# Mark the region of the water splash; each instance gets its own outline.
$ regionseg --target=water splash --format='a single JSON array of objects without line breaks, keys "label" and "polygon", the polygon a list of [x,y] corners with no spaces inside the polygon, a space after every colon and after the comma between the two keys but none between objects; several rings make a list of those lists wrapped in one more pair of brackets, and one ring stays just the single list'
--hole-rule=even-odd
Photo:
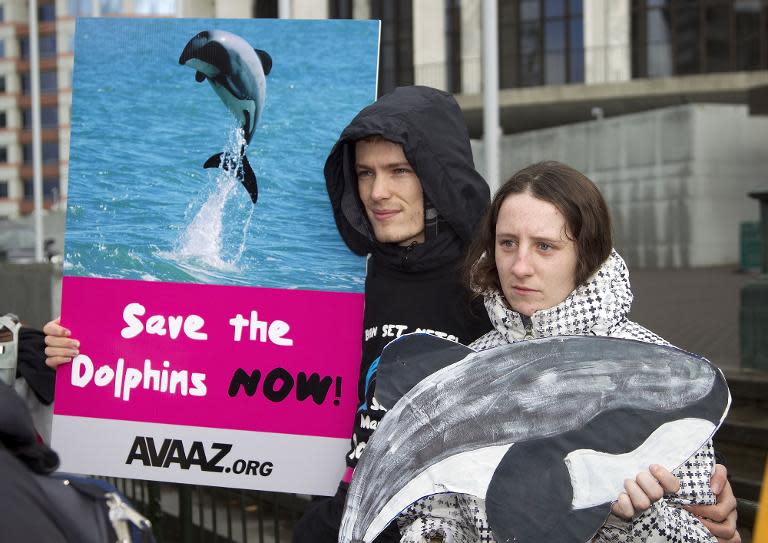
[{"label": "water splash", "polygon": [[[216,186],[182,233],[176,248],[167,256],[176,261],[189,271],[189,266],[199,265],[219,271],[238,272],[238,264],[245,250],[248,233],[255,207],[247,201],[248,213],[242,229],[236,234],[227,235],[228,225],[232,227],[229,220],[225,225],[225,209],[231,197],[243,197],[236,189],[240,183],[235,173],[241,164],[240,150],[245,143],[243,131],[238,127],[232,127],[224,152],[235,160],[228,171],[221,167],[216,172]],[[239,243],[233,239],[238,233],[240,238]],[[226,255],[235,253],[233,257],[227,259]],[[235,246],[239,247],[236,252],[231,249]]]}]

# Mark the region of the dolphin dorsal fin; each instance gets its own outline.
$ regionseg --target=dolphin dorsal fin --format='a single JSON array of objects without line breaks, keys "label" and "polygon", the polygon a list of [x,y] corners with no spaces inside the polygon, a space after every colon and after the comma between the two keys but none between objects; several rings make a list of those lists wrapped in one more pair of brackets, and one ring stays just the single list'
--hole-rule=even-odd
[{"label": "dolphin dorsal fin", "polygon": [[271,72],[272,64],[272,59],[270,55],[265,51],[258,49],[253,48],[259,58],[262,64],[263,70],[266,77]]}]

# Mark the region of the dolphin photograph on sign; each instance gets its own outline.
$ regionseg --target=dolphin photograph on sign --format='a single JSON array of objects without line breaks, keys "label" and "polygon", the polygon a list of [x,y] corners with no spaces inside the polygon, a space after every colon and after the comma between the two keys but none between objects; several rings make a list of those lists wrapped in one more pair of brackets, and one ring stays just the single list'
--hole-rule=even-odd
[{"label": "dolphin photograph on sign", "polygon": [[324,161],[344,126],[376,97],[379,23],[375,20],[86,19],[77,20],[61,321],[80,342],[79,355],[58,371],[52,441],[67,472],[314,494],[332,494],[345,468],[343,459],[356,406],[362,328],[364,259],[351,253],[337,232],[323,174]]}]

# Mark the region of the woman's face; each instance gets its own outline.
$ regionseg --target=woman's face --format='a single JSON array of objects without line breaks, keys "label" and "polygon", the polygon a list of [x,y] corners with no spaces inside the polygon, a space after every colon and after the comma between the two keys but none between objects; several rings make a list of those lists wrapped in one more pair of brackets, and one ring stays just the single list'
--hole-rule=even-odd
[{"label": "woman's face", "polygon": [[508,196],[502,203],[496,224],[495,261],[503,293],[510,308],[528,317],[538,310],[551,308],[564,300],[575,289],[575,274],[577,258],[577,249],[574,241],[570,240],[565,219],[556,207],[525,192]]}]

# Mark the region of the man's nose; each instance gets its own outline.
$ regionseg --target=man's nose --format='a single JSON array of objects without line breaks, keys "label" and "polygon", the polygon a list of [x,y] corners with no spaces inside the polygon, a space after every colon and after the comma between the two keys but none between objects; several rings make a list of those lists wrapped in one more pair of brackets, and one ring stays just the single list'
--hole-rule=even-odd
[{"label": "man's nose", "polygon": [[391,195],[390,183],[389,182],[385,175],[377,175],[374,179],[371,194],[372,200],[380,200],[389,198]]}]

